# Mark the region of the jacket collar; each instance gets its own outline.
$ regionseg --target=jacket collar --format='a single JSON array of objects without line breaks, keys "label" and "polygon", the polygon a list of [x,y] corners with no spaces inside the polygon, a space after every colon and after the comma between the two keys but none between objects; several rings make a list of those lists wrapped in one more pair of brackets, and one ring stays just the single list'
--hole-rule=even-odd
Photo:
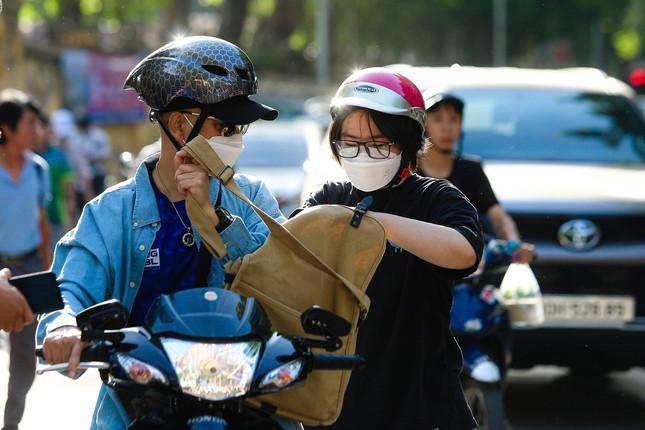
[{"label": "jacket collar", "polygon": [[137,169],[134,179],[135,195],[132,222],[132,228],[135,229],[161,221],[155,196],[152,186],[150,176],[159,158],[159,153],[145,159]]}]

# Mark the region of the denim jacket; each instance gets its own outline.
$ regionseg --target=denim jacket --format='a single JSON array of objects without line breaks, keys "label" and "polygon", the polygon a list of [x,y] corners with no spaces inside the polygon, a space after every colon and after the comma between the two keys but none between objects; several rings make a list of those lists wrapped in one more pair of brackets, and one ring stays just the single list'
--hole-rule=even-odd
[{"label": "denim jacket", "polygon": [[[161,225],[155,195],[150,182],[149,170],[154,165],[155,159],[148,159],[137,168],[135,177],[112,187],[86,205],[76,227],[64,236],[57,245],[52,269],[57,276],[65,305],[64,309],[44,315],[39,322],[36,342],[41,345],[46,334],[57,328],[76,324],[75,314],[92,305],[111,298],[117,298],[130,311],[143,276],[146,258]],[[221,232],[221,237],[227,246],[228,258],[235,259],[255,251],[266,239],[270,231],[252,209],[225,188],[221,187],[222,196],[221,203],[234,217],[234,222]],[[91,429],[127,429],[127,416],[119,403],[111,400],[115,393],[104,385],[101,389],[95,410]],[[239,173],[234,179],[241,191],[259,207],[279,222],[285,221],[276,200],[262,181]],[[213,258],[208,278],[209,286],[222,287],[224,277],[222,262]],[[217,180],[211,179],[210,190],[211,200],[214,205],[220,188]],[[193,231],[199,245],[200,241],[197,232]]]}]

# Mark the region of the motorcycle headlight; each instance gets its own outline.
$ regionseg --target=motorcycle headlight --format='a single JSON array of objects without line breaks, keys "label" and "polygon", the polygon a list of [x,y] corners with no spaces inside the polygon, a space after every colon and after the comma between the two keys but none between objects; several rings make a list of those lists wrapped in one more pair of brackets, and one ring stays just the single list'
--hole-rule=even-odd
[{"label": "motorcycle headlight", "polygon": [[122,368],[126,371],[129,377],[134,381],[140,384],[147,384],[152,381],[160,382],[167,385],[167,379],[162,372],[155,367],[126,355],[125,354],[117,353],[117,359]]},{"label": "motorcycle headlight", "polygon": [[184,393],[210,400],[218,401],[243,395],[249,391],[260,353],[261,343],[256,341],[236,343],[202,343],[162,337],[161,342],[173,365],[181,386]]},{"label": "motorcycle headlight", "polygon": [[283,388],[295,382],[299,377],[304,367],[304,363],[302,359],[291,361],[267,373],[262,379],[259,385],[259,388],[265,391],[276,390]]}]

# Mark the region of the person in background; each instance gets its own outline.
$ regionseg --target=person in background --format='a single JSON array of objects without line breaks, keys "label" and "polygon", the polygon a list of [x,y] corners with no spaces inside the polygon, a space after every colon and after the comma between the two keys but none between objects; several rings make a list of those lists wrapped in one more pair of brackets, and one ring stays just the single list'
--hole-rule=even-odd
[{"label": "person in background", "polygon": [[[47,162],[31,150],[42,132],[38,116],[40,111],[35,102],[25,94],[16,90],[4,90],[0,95],[0,202],[0,267],[9,268],[14,276],[48,269],[51,263],[50,246],[50,232],[46,212],[49,195],[49,175]],[[10,354],[8,395],[4,410],[4,430],[17,430],[24,412],[26,396],[34,380],[36,361],[34,351],[34,336],[37,324],[29,323],[19,332],[12,332],[9,336]],[[5,284],[2,288],[3,296],[12,296],[14,306],[8,305],[14,312],[13,322],[2,323],[16,329],[33,319],[13,290]],[[2,282],[6,282],[10,273],[4,271]],[[17,304],[19,320],[15,319]]]},{"label": "person in background", "polygon": [[101,193],[105,188],[105,184],[106,170],[104,164],[112,156],[112,150],[110,140],[108,134],[101,128],[93,123],[90,116],[84,115],[77,123],[77,132],[72,138],[76,141],[70,144],[71,148],[78,147],[84,148],[83,149],[90,167],[91,185],[90,190],[93,197]]},{"label": "person in background", "polygon": [[84,205],[94,197],[93,186],[93,178],[91,164],[87,151],[82,139],[78,138],[79,134],[74,115],[69,109],[58,109],[53,112],[51,116],[51,125],[54,135],[54,139],[60,148],[65,154],[74,174],[74,180],[73,184],[75,199],[75,212],[72,219],[77,219]]},{"label": "person in background", "polygon": [[54,143],[54,134],[47,116],[43,113],[40,117],[43,132],[35,143],[34,150],[46,160],[49,166],[51,189],[51,200],[48,206],[48,217],[52,230],[52,249],[56,242],[76,223],[76,207],[74,185],[74,172],[69,163],[66,155],[60,147]]},{"label": "person in background", "polygon": [[426,143],[418,161],[418,173],[424,176],[447,179],[463,192],[477,210],[481,217],[485,214],[490,220],[497,237],[510,242],[516,242],[518,248],[514,255],[515,262],[530,263],[534,257],[534,245],[522,242],[516,224],[496,198],[492,188],[479,159],[475,157],[465,157],[454,152],[462,136],[462,126],[464,102],[454,95],[445,93],[437,93],[426,97],[426,134],[430,140]]},{"label": "person in background", "polygon": [[465,399],[459,379],[462,363],[460,350],[450,331],[451,286],[453,282],[475,271],[482,252],[482,239],[476,211],[460,191],[447,181],[424,177],[414,174],[418,152],[422,149],[425,120],[424,102],[420,91],[407,77],[385,68],[368,68],[354,73],[341,84],[331,104],[332,123],[330,127],[329,142],[332,152],[347,174],[350,182],[329,182],[307,199],[304,208],[325,204],[339,204],[353,207],[368,195],[374,199],[367,213],[382,223],[388,240],[385,253],[366,291],[371,301],[370,311],[361,323],[355,352],[366,359],[366,369],[352,373],[339,419],[330,428],[348,430],[375,429],[431,429],[472,430],[476,425]]}]

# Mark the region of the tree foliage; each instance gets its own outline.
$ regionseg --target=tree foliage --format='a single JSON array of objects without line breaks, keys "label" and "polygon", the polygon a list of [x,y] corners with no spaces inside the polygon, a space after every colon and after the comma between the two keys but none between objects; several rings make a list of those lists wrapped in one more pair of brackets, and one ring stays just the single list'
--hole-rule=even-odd
[{"label": "tree foliage", "polygon": [[[123,50],[148,49],[143,37],[154,28],[159,37],[145,40],[167,40],[169,29],[183,28],[190,33],[189,20],[192,12],[212,14],[220,24],[215,34],[241,44],[264,67],[278,71],[313,73],[313,63],[318,53],[315,25],[318,2],[313,0],[15,0],[14,4],[21,4],[19,18],[23,25],[45,27],[50,44],[66,44],[65,33],[84,31],[99,39],[104,32],[120,35],[116,42]],[[337,73],[344,74],[352,66],[403,62],[432,65],[465,64],[488,65],[492,63],[493,15],[493,0],[408,0],[404,2],[388,0],[334,0],[331,17],[332,59]],[[541,66],[594,65],[614,71],[641,57],[645,25],[641,17],[645,9],[645,0],[558,0],[508,0],[508,57],[510,65]]]}]

